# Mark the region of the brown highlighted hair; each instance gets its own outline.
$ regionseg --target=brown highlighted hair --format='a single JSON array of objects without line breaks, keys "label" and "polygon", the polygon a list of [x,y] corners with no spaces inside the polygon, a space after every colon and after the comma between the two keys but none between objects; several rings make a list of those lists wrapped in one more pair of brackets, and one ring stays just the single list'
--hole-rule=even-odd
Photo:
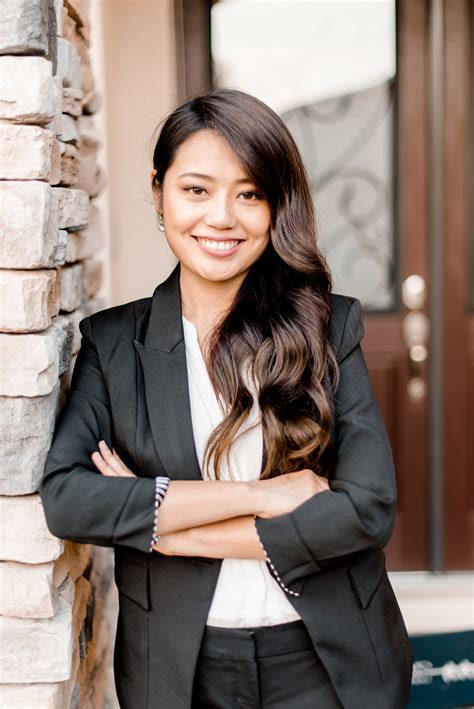
[{"label": "brown highlighted hair", "polygon": [[271,211],[270,241],[265,251],[252,266],[240,287],[230,308],[211,334],[207,366],[214,386],[228,406],[225,417],[212,433],[206,447],[205,464],[208,468],[212,457],[215,477],[219,479],[219,467],[224,455],[228,457],[232,444],[251,409],[253,400],[242,376],[243,367],[250,361],[252,374],[258,385],[258,396],[265,449],[265,463],[260,480],[308,467],[320,475],[329,475],[332,462],[331,430],[334,416],[330,395],[337,385],[338,373],[337,362],[328,341],[328,329],[331,312],[332,277],[324,257],[317,244],[314,209],[306,171],[298,149],[285,124],[273,110],[256,98],[238,90],[219,89],[207,94],[192,98],[174,110],[162,125],[153,153],[154,185],[161,183],[181,144],[196,131],[206,129],[216,131],[227,140],[248,175],[268,201]]}]

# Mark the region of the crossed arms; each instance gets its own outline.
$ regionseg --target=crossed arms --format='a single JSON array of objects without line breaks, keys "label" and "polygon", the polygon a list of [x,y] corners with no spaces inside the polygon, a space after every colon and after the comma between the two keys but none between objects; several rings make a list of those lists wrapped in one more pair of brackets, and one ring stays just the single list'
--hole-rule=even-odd
[{"label": "crossed arms", "polygon": [[[171,481],[158,515],[156,532],[162,536],[155,549],[161,553],[215,557],[264,558],[263,546],[285,583],[290,584],[299,577],[322,570],[347,555],[385,546],[390,537],[395,519],[396,491],[393,461],[387,434],[371,384],[360,343],[364,332],[360,302],[356,299],[348,306],[337,353],[340,372],[339,384],[335,396],[335,429],[337,457],[329,489],[322,486],[314,473],[300,471],[266,481]],[[82,341],[67,402],[61,411],[39,489],[50,531],[61,538],[107,546],[121,544],[145,552],[149,551],[154,513],[154,480],[148,477],[99,474],[95,452],[100,440],[114,440],[108,398],[89,317],[81,322]],[[292,491],[296,493],[286,509],[280,504]],[[288,477],[284,496],[275,487]]]}]

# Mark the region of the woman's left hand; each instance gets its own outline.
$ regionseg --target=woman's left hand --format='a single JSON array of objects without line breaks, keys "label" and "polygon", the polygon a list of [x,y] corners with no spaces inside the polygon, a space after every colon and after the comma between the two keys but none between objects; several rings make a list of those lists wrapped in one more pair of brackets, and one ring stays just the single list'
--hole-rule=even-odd
[{"label": "woman's left hand", "polygon": [[98,442],[99,451],[92,453],[91,458],[101,474],[107,476],[132,477],[137,477],[124,463],[118,455],[115,449],[110,450],[104,440]]}]

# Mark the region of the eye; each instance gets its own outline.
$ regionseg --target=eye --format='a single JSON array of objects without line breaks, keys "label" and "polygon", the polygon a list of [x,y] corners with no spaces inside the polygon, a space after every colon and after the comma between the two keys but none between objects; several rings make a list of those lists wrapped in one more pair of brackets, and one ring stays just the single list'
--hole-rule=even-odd
[{"label": "eye", "polygon": [[196,196],[200,196],[205,192],[204,188],[202,188],[198,186],[191,186],[184,188],[184,190],[189,193]]},{"label": "eye", "polygon": [[252,201],[258,199],[263,199],[263,195],[257,192],[258,191],[247,190],[249,191],[242,192],[241,195],[244,199],[246,201]]}]

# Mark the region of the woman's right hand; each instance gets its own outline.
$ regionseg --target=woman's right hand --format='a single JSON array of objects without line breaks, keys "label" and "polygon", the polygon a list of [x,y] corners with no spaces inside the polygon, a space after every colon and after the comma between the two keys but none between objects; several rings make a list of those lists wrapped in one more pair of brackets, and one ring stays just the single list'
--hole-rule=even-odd
[{"label": "woman's right hand", "polygon": [[330,489],[327,478],[318,475],[310,469],[304,469],[267,479],[252,481],[250,485],[254,486],[258,501],[256,514],[260,517],[269,518],[290,512],[313,496]]}]

